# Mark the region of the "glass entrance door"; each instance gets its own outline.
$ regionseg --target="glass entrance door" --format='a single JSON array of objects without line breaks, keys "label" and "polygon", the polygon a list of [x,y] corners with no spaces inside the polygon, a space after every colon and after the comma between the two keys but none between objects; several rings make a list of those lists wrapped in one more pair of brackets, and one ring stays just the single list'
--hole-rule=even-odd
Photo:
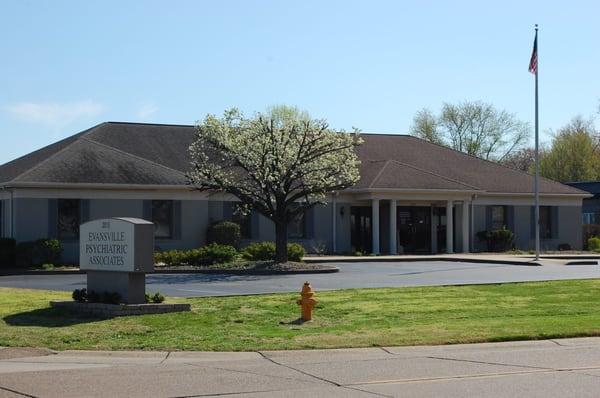
[{"label": "glass entrance door", "polygon": [[351,243],[353,252],[359,251],[365,253],[371,253],[372,249],[372,208],[367,206],[352,206],[350,210],[351,236]]},{"label": "glass entrance door", "polygon": [[431,207],[410,206],[408,207],[398,207],[397,212],[397,224],[399,232],[399,244],[403,247],[404,253],[431,253]]},{"label": "glass entrance door", "polygon": [[437,253],[446,253],[446,207],[434,207],[433,212],[435,220],[437,239]]}]

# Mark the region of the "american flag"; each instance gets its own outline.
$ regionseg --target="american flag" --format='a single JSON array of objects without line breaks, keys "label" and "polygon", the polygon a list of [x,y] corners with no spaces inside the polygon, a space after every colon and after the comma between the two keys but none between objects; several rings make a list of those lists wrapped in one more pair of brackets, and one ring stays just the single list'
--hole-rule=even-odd
[{"label": "american flag", "polygon": [[538,64],[537,43],[537,31],[536,34],[534,41],[533,49],[529,65],[529,70],[532,74],[537,75],[538,68]]}]

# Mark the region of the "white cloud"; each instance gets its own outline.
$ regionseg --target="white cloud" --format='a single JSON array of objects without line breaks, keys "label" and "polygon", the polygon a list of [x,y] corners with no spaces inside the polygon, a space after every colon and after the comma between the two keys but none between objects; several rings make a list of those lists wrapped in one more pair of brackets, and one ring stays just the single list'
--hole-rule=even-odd
[{"label": "white cloud", "polygon": [[140,120],[145,121],[149,119],[153,116],[158,112],[158,108],[156,104],[153,102],[143,102],[139,107],[136,113],[137,118]]},{"label": "white cloud", "polygon": [[24,102],[18,103],[4,107],[3,109],[17,118],[26,122],[41,124],[55,129],[59,129],[65,127],[82,118],[89,118],[94,117],[102,113],[105,110],[103,105],[91,100],[83,100],[72,102],[63,103],[51,102],[44,103]]}]

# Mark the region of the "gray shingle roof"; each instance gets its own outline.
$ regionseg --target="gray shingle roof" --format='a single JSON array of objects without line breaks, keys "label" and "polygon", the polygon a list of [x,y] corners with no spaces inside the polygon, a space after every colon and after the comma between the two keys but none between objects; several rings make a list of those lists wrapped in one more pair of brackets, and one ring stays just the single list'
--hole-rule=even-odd
[{"label": "gray shingle roof", "polygon": [[[194,126],[112,122],[106,122],[80,133],[0,166],[0,184],[7,185],[14,183],[81,183],[175,185],[186,185],[185,175],[190,163],[188,148],[193,140],[195,132]],[[357,151],[361,161],[361,179],[354,189],[424,189],[466,191],[476,190],[499,193],[532,193],[533,179],[531,175],[461,153],[411,136],[399,135],[363,134],[364,143]],[[583,194],[579,189],[541,178],[539,190],[543,193],[572,194]]]}]

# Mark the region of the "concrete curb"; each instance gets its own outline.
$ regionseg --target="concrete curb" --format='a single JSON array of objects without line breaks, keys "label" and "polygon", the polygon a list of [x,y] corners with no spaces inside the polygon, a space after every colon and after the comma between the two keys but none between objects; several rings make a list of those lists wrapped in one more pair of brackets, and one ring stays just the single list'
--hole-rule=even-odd
[{"label": "concrete curb", "polygon": [[[295,270],[273,271],[247,270],[229,270],[225,269],[221,270],[217,269],[182,269],[156,270],[147,275],[158,274],[216,274],[239,275],[280,275],[303,274],[318,274],[335,273],[340,271],[339,267],[331,266],[326,266],[329,268],[317,269],[307,269]],[[33,270],[29,271],[25,270],[10,270],[7,272],[3,270],[0,274],[0,276],[23,275],[66,275],[85,274],[85,272],[80,270],[51,271],[37,270]]]},{"label": "concrete curb", "polygon": [[409,257],[405,259],[401,258],[394,258],[373,256],[367,259],[360,257],[355,259],[351,258],[338,259],[318,258],[309,258],[302,260],[307,263],[353,263],[376,262],[441,262],[459,262],[476,263],[499,264],[526,266],[543,266],[540,263],[531,261],[502,260],[475,258],[439,257],[425,257],[421,258],[415,257]]}]

